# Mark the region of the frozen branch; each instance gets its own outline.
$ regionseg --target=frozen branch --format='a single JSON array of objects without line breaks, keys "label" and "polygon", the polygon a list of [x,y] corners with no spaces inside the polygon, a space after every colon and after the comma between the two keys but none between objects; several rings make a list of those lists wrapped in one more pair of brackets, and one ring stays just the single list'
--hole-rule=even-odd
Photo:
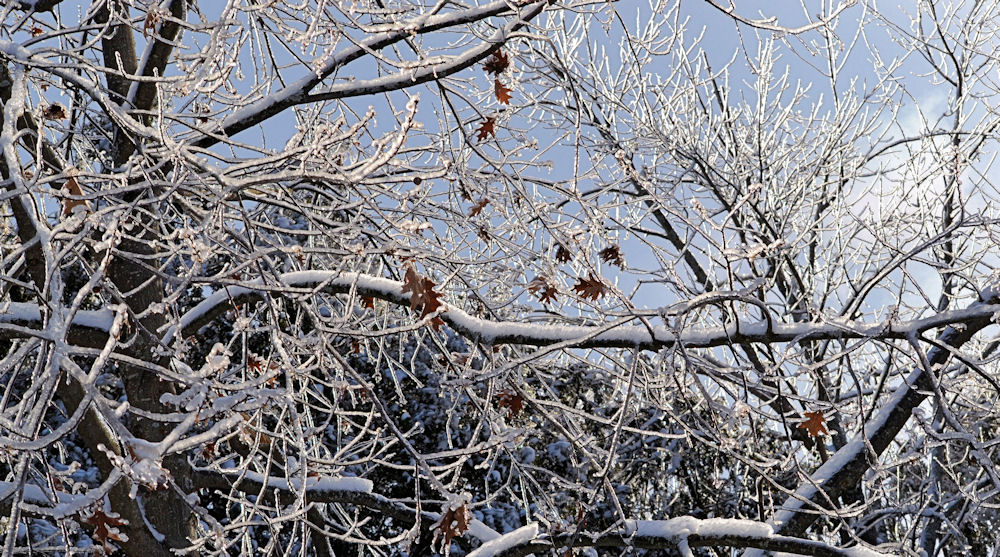
[{"label": "frozen branch", "polygon": [[[996,303],[981,303],[964,310],[945,311],[923,319],[870,323],[837,319],[819,323],[792,323],[770,322],[735,323],[726,327],[691,328],[678,332],[670,327],[626,324],[642,314],[601,325],[589,326],[492,321],[475,317],[449,304],[441,311],[439,317],[466,338],[489,345],[513,344],[543,346],[564,343],[574,348],[627,347],[656,350],[679,344],[689,348],[706,348],[731,344],[754,343],[770,344],[830,339],[903,339],[930,330],[954,324],[989,321],[1000,309]],[[180,320],[182,336],[187,337],[236,304],[294,293],[322,292],[328,294],[343,294],[354,291],[359,295],[375,297],[398,305],[409,305],[410,296],[402,291],[402,283],[370,275],[316,271],[306,271],[283,274],[279,283],[252,282],[220,289],[183,315]],[[162,339],[168,344],[176,333],[172,327]]]}]

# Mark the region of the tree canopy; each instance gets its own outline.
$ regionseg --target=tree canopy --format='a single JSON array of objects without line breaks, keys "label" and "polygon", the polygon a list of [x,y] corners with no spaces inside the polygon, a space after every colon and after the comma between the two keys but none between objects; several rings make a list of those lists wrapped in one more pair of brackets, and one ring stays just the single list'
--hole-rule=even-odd
[{"label": "tree canopy", "polygon": [[647,3],[566,1],[194,0],[7,1],[0,13],[0,383],[0,502],[3,555],[36,555],[597,555],[652,551],[685,556],[776,553],[819,556],[997,554],[1000,424],[997,341],[1000,295],[995,155],[1000,135],[1000,6],[987,2],[920,2],[903,7],[862,0],[755,13],[715,0],[652,0]]}]

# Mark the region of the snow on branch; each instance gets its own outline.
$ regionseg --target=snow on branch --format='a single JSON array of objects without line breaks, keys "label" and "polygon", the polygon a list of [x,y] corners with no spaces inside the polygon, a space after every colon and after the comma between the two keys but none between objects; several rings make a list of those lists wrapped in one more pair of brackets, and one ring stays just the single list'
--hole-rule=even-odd
[{"label": "snow on branch", "polygon": [[[9,302],[0,307],[0,337],[6,338],[28,336],[44,337],[45,333],[40,330],[42,323],[42,316],[38,306],[31,303]],[[71,327],[77,335],[95,334],[101,338],[106,338],[114,322],[115,312],[109,309],[101,310],[79,311],[73,316]]]},{"label": "snow on branch", "polygon": [[[266,476],[251,471],[197,468],[192,471],[192,479],[198,488],[211,489],[226,491],[233,490],[258,496],[265,492],[282,492],[288,494],[304,493],[307,501],[319,503],[336,503],[371,509],[404,524],[410,525],[415,524],[418,511],[402,503],[373,492],[373,484],[369,479],[354,477],[309,477],[304,485],[299,480],[276,476]],[[502,537],[480,521],[474,519],[470,524],[469,534],[486,542]],[[439,519],[441,515],[426,511],[419,511],[425,527],[429,527]]]},{"label": "snow on branch", "polygon": [[[104,495],[102,490],[81,494],[73,494],[62,491],[48,489],[32,483],[25,483],[21,488],[17,482],[2,481],[0,485],[0,513],[6,515],[10,514],[12,503],[19,498],[15,497],[20,489],[19,503],[21,510],[31,516],[48,516],[63,517],[72,515]],[[113,479],[117,480],[119,476],[115,475]]]},{"label": "snow on branch", "polygon": [[691,555],[689,547],[708,547],[715,546],[748,547],[794,554],[830,557],[877,557],[885,555],[863,547],[845,548],[836,548],[822,542],[777,535],[768,524],[756,521],[718,518],[704,519],[685,516],[666,520],[652,521],[627,521],[622,533],[638,547],[648,548],[663,547],[664,542],[674,542],[684,555]]},{"label": "snow on branch", "polygon": [[532,523],[488,542],[469,554],[470,557],[512,557],[544,552],[555,547],[630,547],[646,549],[674,549],[684,556],[693,555],[691,547],[721,547],[754,548],[791,554],[824,557],[883,557],[887,555],[864,547],[838,548],[819,541],[803,539],[775,534],[769,525],[761,522],[735,519],[698,519],[688,516],[664,520],[629,520],[617,532],[600,535],[586,532],[560,534],[556,536],[539,535],[537,524]]},{"label": "snow on branch", "polygon": [[[735,519],[701,519],[685,516],[666,520],[629,520],[617,531],[609,533],[586,532],[578,536],[568,533],[555,535],[539,534],[538,524],[534,523],[499,536],[490,531],[476,535],[484,543],[471,553],[469,557],[511,557],[543,552],[554,547],[631,547],[651,549],[678,548],[684,555],[685,548],[722,546],[760,549],[794,554],[827,557],[879,557],[885,555],[863,547],[837,548],[821,542],[777,534],[768,523]],[[305,492],[308,501],[346,504],[376,510],[405,524],[415,524],[417,511],[401,503],[372,492],[372,482],[362,478],[309,478],[304,486],[295,480],[245,471],[230,471],[202,468],[194,470],[193,479],[197,487],[239,491],[259,495],[265,491],[281,491],[287,493]],[[433,513],[422,511],[423,518],[432,522],[438,517]]]},{"label": "snow on branch", "polygon": [[797,27],[788,27],[777,23],[778,18],[774,16],[770,17],[763,17],[755,19],[742,16],[735,11],[735,4],[723,5],[714,0],[707,0],[708,4],[733,19],[750,27],[757,29],[779,33],[800,34],[830,25],[844,10],[857,4],[856,0],[847,0],[843,1],[827,15],[817,18],[813,21]]},{"label": "snow on branch", "polygon": [[411,517],[411,511],[380,495],[372,493],[373,483],[367,479],[355,477],[309,477],[304,484],[298,479],[279,476],[266,476],[252,471],[197,468],[192,471],[192,478],[198,488],[225,490],[235,489],[238,491],[257,494],[263,491],[276,491],[288,493],[305,493],[308,501],[328,503],[349,503],[378,510],[394,518],[404,518]]},{"label": "snow on branch", "polygon": [[[73,498],[69,493],[55,492],[55,500],[45,490],[38,486],[27,482],[23,487],[22,502],[42,506],[52,505],[54,503],[67,503]],[[0,501],[7,501],[19,488],[17,483],[13,482],[0,482]]]},{"label": "snow on branch", "polygon": [[[725,327],[703,327],[678,330],[664,326],[629,325],[630,317],[599,325],[587,326],[488,320],[475,317],[456,307],[445,304],[438,317],[463,336],[490,345],[513,344],[545,346],[563,343],[576,348],[619,347],[658,350],[678,343],[689,348],[704,348],[732,344],[755,343],[777,343],[810,340],[875,338],[880,339],[905,339],[932,329],[958,324],[977,324],[975,332],[988,324],[1000,309],[995,296],[988,301],[974,304],[965,309],[941,312],[929,317],[914,320],[870,323],[847,320],[805,323],[787,323],[772,321],[737,322]],[[330,271],[303,271],[283,274],[273,283],[255,281],[223,287],[183,315],[179,320],[183,336],[189,336],[229,309],[231,304],[274,296],[320,292],[328,294],[344,294],[354,291],[359,295],[375,297],[398,305],[409,305],[410,295],[402,291],[403,283],[388,279],[355,273],[341,273]],[[28,303],[10,303],[0,309],[0,337],[41,336],[41,315],[36,305]],[[72,322],[75,333],[106,336],[114,320],[112,310],[78,311]],[[162,340],[168,344],[176,333],[176,327],[171,327]],[[966,334],[973,329],[966,327],[961,330]]]},{"label": "snow on branch", "polygon": [[[664,326],[627,325],[631,317],[607,324],[588,326],[495,321],[477,318],[456,307],[445,304],[437,316],[468,339],[489,345],[512,344],[545,346],[562,343],[578,348],[613,347],[633,347],[654,350],[672,346],[677,343],[692,348],[749,343],[777,343],[810,340],[859,338],[904,339],[928,330],[959,323],[989,321],[1000,308],[995,302],[974,305],[964,310],[945,311],[923,319],[869,323],[846,320],[812,323],[787,323],[762,321],[735,323],[725,327],[688,328],[680,331]],[[354,291],[359,295],[375,297],[399,305],[409,305],[410,296],[402,291],[403,283],[388,279],[355,273],[342,273],[331,271],[302,271],[281,275],[277,281],[269,284],[259,281],[224,287],[208,297],[181,317],[182,336],[189,336],[235,304],[264,297],[315,292],[342,294]],[[177,331],[171,327],[162,340],[168,344]]]},{"label": "snow on branch", "polygon": [[[553,547],[568,547],[571,543],[576,547],[632,547],[652,549],[677,547],[684,553],[684,548],[716,546],[743,547],[822,557],[879,557],[883,554],[861,547],[841,549],[816,541],[777,535],[767,523],[733,519],[700,519],[687,516],[664,520],[630,520],[617,532],[611,534],[540,536],[537,522],[488,540],[470,553],[469,557],[491,557],[524,555]],[[257,495],[264,490],[276,490],[288,493],[305,491],[308,500],[313,502],[342,503],[370,508],[407,523],[414,522],[415,510],[372,492],[373,485],[370,480],[354,477],[328,478],[308,478],[304,486],[300,481],[245,471],[231,472],[197,469],[192,477],[199,488],[236,489]],[[29,484],[24,486],[23,502],[48,507],[54,503],[42,488]],[[0,481],[0,500],[7,500],[17,489],[17,484]],[[68,494],[58,493],[58,505],[72,505],[74,497]],[[425,513],[427,518],[433,518],[433,513]]]},{"label": "snow on branch", "polygon": [[488,541],[472,552],[468,553],[467,557],[491,557],[504,554],[521,546],[528,544],[536,538],[538,534],[538,523],[531,523],[525,526]]}]

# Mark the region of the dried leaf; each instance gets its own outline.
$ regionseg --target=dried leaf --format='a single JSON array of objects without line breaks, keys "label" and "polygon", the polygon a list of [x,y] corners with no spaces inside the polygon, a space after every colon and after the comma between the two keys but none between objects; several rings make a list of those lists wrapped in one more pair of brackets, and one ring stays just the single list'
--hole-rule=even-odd
[{"label": "dried leaf", "polygon": [[[404,277],[402,292],[410,294],[410,306],[412,311],[420,310],[420,320],[441,308],[443,304],[440,300],[441,295],[432,289],[436,286],[431,279],[419,275],[412,264],[408,264]],[[431,322],[431,326],[437,329],[444,322],[436,319]]]},{"label": "dried leaf", "polygon": [[39,27],[36,26],[31,28],[30,32],[32,37],[36,37],[44,33],[44,30]]},{"label": "dried leaf", "polygon": [[246,368],[250,371],[254,373],[261,373],[264,368],[264,364],[263,360],[254,354],[250,354],[247,359]]},{"label": "dried leaf", "polygon": [[562,244],[558,244],[556,255],[556,260],[560,263],[566,263],[572,261],[573,257],[570,251]]},{"label": "dried leaf", "polygon": [[521,396],[514,391],[505,389],[499,392],[497,396],[497,408],[506,408],[508,411],[508,416],[511,418],[518,416],[521,411],[523,410],[524,402]]},{"label": "dried leaf", "polygon": [[550,282],[548,278],[539,275],[528,284],[528,289],[536,295],[542,303],[555,302],[558,292],[557,288]]},{"label": "dried leaf", "polygon": [[496,79],[494,83],[494,89],[495,95],[497,99],[500,103],[509,105],[509,102],[512,97],[511,94],[511,89],[506,87],[499,79]]},{"label": "dried leaf", "polygon": [[[252,448],[256,443],[261,447],[270,447],[272,443],[271,437],[265,432],[260,430],[260,422],[259,417],[256,417],[246,412],[239,412],[245,421],[240,425],[238,439],[245,445]],[[250,422],[256,422],[254,425]]]},{"label": "dried leaf", "polygon": [[[72,215],[77,207],[82,207],[89,210],[89,203],[84,199],[76,199],[62,198],[63,212],[63,216],[67,216]],[[82,197],[84,193],[74,175],[70,174],[63,187],[69,195]]]},{"label": "dried leaf", "polygon": [[606,293],[606,288],[600,278],[596,277],[590,273],[587,279],[578,279],[577,285],[574,285],[574,290],[584,299],[596,300]]},{"label": "dried leaf", "polygon": [[612,244],[611,246],[605,248],[598,253],[602,261],[616,266],[624,270],[625,262],[623,252],[617,245]]},{"label": "dried leaf", "polygon": [[828,430],[825,426],[825,421],[822,412],[809,411],[805,412],[806,420],[799,424],[798,424],[797,428],[802,429],[806,429],[809,435],[813,437],[817,437],[824,434],[828,434]]},{"label": "dried leaf", "polygon": [[489,199],[484,197],[473,205],[470,209],[468,214],[469,218],[477,216],[490,202]]},{"label": "dried leaf", "polygon": [[204,460],[209,461],[213,459],[217,454],[217,450],[215,441],[210,441],[202,446],[200,453]]},{"label": "dried leaf", "polygon": [[94,532],[91,537],[99,543],[105,552],[110,553],[115,551],[115,546],[111,544],[112,541],[123,542],[128,541],[128,536],[120,531],[118,528],[129,524],[128,520],[123,519],[116,513],[106,513],[99,508],[94,510],[90,516],[84,517],[83,522],[94,527]]},{"label": "dried leaf", "polygon": [[148,37],[150,33],[155,32],[156,26],[162,19],[161,14],[155,10],[150,10],[145,18],[143,28],[143,34]]},{"label": "dried leaf", "polygon": [[494,130],[495,120],[493,117],[487,117],[483,123],[475,130],[477,134],[477,139],[481,142],[491,136],[495,137],[495,128]]},{"label": "dried leaf", "polygon": [[491,58],[484,63],[484,70],[488,73],[497,76],[509,67],[509,60],[506,54],[499,49],[492,54]]},{"label": "dried leaf", "polygon": [[370,296],[362,296],[361,299],[363,307],[374,310],[375,309],[374,302],[374,297]]},{"label": "dried leaf", "polygon": [[442,514],[441,518],[435,526],[432,548],[440,540],[439,550],[444,552],[446,547],[450,545],[453,538],[461,535],[468,531],[472,518],[467,506],[468,505],[464,503],[454,508],[449,508],[446,512]]},{"label": "dried leaf", "polygon": [[65,107],[58,103],[51,103],[43,109],[42,115],[45,119],[52,120],[62,120],[68,117]]}]

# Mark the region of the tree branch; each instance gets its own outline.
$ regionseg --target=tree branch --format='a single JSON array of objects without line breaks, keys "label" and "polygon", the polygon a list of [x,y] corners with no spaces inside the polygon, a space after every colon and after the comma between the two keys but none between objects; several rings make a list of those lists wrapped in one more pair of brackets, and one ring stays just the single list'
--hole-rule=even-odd
[{"label": "tree branch", "polygon": [[[841,495],[855,486],[892,442],[908,420],[914,410],[928,395],[933,388],[924,366],[916,366],[886,404],[864,427],[862,433],[839,450],[790,496],[771,520],[776,532],[789,535],[801,535],[820,516],[811,509],[825,509],[830,501],[836,501]],[[929,351],[926,359],[931,370],[942,367],[952,355],[953,349],[958,349],[981,330],[992,323],[995,306],[1000,300],[996,287],[983,292],[983,301],[973,304],[966,310],[970,318],[961,321],[961,326],[949,326],[937,337],[937,345]]]},{"label": "tree branch", "polygon": [[[341,67],[368,54],[414,36],[481,20],[510,12],[511,4],[505,0],[499,0],[486,5],[442,15],[421,16],[399,26],[398,30],[373,35],[331,56],[323,67],[280,90],[234,112],[224,120],[206,136],[192,143],[196,147],[207,148],[230,136],[258,124],[291,107],[302,103],[314,101],[322,97],[310,96],[310,92]],[[499,41],[473,50],[471,55],[463,56],[453,71],[458,71],[475,63],[501,47],[504,40]],[[539,14],[550,0],[541,0],[527,5],[519,11],[517,20],[510,24],[511,30],[516,29]],[[410,73],[381,83],[379,91],[385,91],[415,84]],[[346,91],[360,85],[353,83],[349,85],[332,88],[327,94],[338,98],[367,94],[375,89],[354,93]],[[435,75],[432,70],[425,69],[418,74],[424,78]],[[376,87],[372,82],[366,87]]]}]

